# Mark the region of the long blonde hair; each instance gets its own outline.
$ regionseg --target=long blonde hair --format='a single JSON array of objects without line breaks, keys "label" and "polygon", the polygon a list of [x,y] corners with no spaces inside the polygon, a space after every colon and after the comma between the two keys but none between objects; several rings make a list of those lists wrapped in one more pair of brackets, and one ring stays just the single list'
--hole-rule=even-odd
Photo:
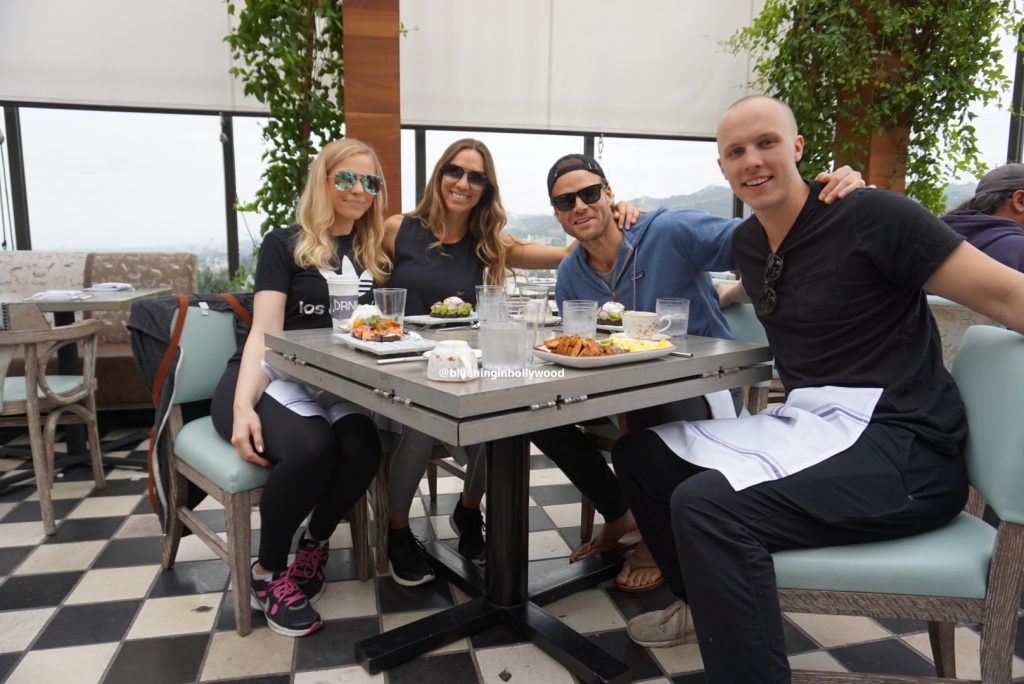
[{"label": "long blonde hair", "polygon": [[468,138],[455,141],[442,154],[434,168],[421,201],[407,216],[417,219],[439,239],[430,248],[442,248],[446,233],[447,210],[441,190],[442,176],[441,169],[463,150],[474,150],[483,157],[484,171],[489,181],[479,200],[470,212],[468,230],[477,240],[476,252],[479,259],[485,263],[488,269],[487,281],[491,284],[502,284],[506,275],[508,252],[513,242],[503,233],[507,218],[501,202],[494,163],[491,153],[484,143],[478,140]]},{"label": "long blonde hair", "polygon": [[[335,217],[329,191],[325,180],[330,169],[353,154],[368,154],[373,161],[376,174],[384,178],[380,162],[374,150],[368,145],[354,138],[331,141],[324,146],[312,164],[296,209],[296,221],[301,229],[293,252],[296,263],[300,268],[337,269],[335,244],[329,229]],[[367,211],[355,221],[353,229],[353,255],[361,267],[369,271],[375,281],[386,281],[391,263],[383,248],[384,231],[383,208],[387,203],[386,183],[378,195],[374,196]]]}]

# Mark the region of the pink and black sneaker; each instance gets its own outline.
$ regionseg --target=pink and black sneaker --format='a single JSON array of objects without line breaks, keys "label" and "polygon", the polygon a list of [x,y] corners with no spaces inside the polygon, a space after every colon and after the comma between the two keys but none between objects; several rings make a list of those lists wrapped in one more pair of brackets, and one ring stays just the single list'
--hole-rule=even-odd
[{"label": "pink and black sneaker", "polygon": [[285,571],[268,582],[252,578],[251,599],[251,606],[264,612],[270,629],[285,636],[298,637],[309,635],[319,630],[323,625],[319,615],[289,573]]},{"label": "pink and black sneaker", "polygon": [[287,572],[302,591],[311,604],[322,596],[325,590],[325,577],[324,568],[328,560],[329,554],[326,544],[322,545],[314,540],[304,538],[299,541],[295,558]]}]

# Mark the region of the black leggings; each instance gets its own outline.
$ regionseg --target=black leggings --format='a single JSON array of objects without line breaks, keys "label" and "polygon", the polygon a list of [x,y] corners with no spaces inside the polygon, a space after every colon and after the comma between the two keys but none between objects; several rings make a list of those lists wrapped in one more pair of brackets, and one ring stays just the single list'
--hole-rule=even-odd
[{"label": "black leggings", "polygon": [[[316,539],[325,540],[332,534],[345,513],[349,511],[367,489],[379,466],[381,447],[376,425],[367,415],[349,413],[330,426],[323,418],[300,416],[264,393],[255,408],[261,422],[265,449],[262,456],[273,464],[260,504],[261,530],[258,561],[266,570],[277,571],[285,569],[294,534],[303,520],[312,511],[307,531]],[[230,440],[233,420],[233,401],[239,368],[236,364],[226,370],[212,398],[211,413],[216,431],[226,440]]]}]

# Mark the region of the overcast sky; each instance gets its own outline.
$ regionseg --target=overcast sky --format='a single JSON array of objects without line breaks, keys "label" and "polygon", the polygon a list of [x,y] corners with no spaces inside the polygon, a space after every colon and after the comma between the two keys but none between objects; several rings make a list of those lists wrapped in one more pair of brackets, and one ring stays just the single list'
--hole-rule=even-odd
[{"label": "overcast sky", "polygon": [[[22,109],[21,120],[34,249],[108,250],[197,245],[224,247],[223,173],[218,120],[215,116],[176,116],[64,110]],[[662,197],[693,192],[711,184],[725,184],[718,170],[714,144],[610,138],[605,140],[600,157],[618,198]],[[583,149],[581,136],[479,133],[495,157],[504,204],[510,213],[550,213],[544,180],[547,168],[559,155]],[[243,201],[251,198],[259,184],[261,146],[257,119],[235,118],[235,148],[238,192]],[[1007,91],[1003,106],[984,109],[976,122],[984,162],[992,167],[1005,161],[1009,120]],[[413,135],[405,130],[403,140],[403,210],[412,209],[414,196]],[[427,157],[429,169],[446,146],[466,133],[428,132]],[[1012,39],[1004,41],[1006,73],[1013,74]],[[247,222],[256,234],[261,217],[249,215]]]}]

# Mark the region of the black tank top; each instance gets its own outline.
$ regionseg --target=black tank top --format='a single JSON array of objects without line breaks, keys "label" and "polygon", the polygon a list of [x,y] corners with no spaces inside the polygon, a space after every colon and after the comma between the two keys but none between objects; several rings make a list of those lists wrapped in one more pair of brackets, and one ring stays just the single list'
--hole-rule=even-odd
[{"label": "black tank top", "polygon": [[387,286],[407,288],[405,315],[419,315],[428,314],[432,304],[450,296],[456,296],[475,305],[475,286],[483,283],[483,272],[485,265],[476,255],[477,239],[469,234],[457,243],[430,247],[436,240],[432,233],[417,219],[404,217],[396,236],[393,273]]}]

